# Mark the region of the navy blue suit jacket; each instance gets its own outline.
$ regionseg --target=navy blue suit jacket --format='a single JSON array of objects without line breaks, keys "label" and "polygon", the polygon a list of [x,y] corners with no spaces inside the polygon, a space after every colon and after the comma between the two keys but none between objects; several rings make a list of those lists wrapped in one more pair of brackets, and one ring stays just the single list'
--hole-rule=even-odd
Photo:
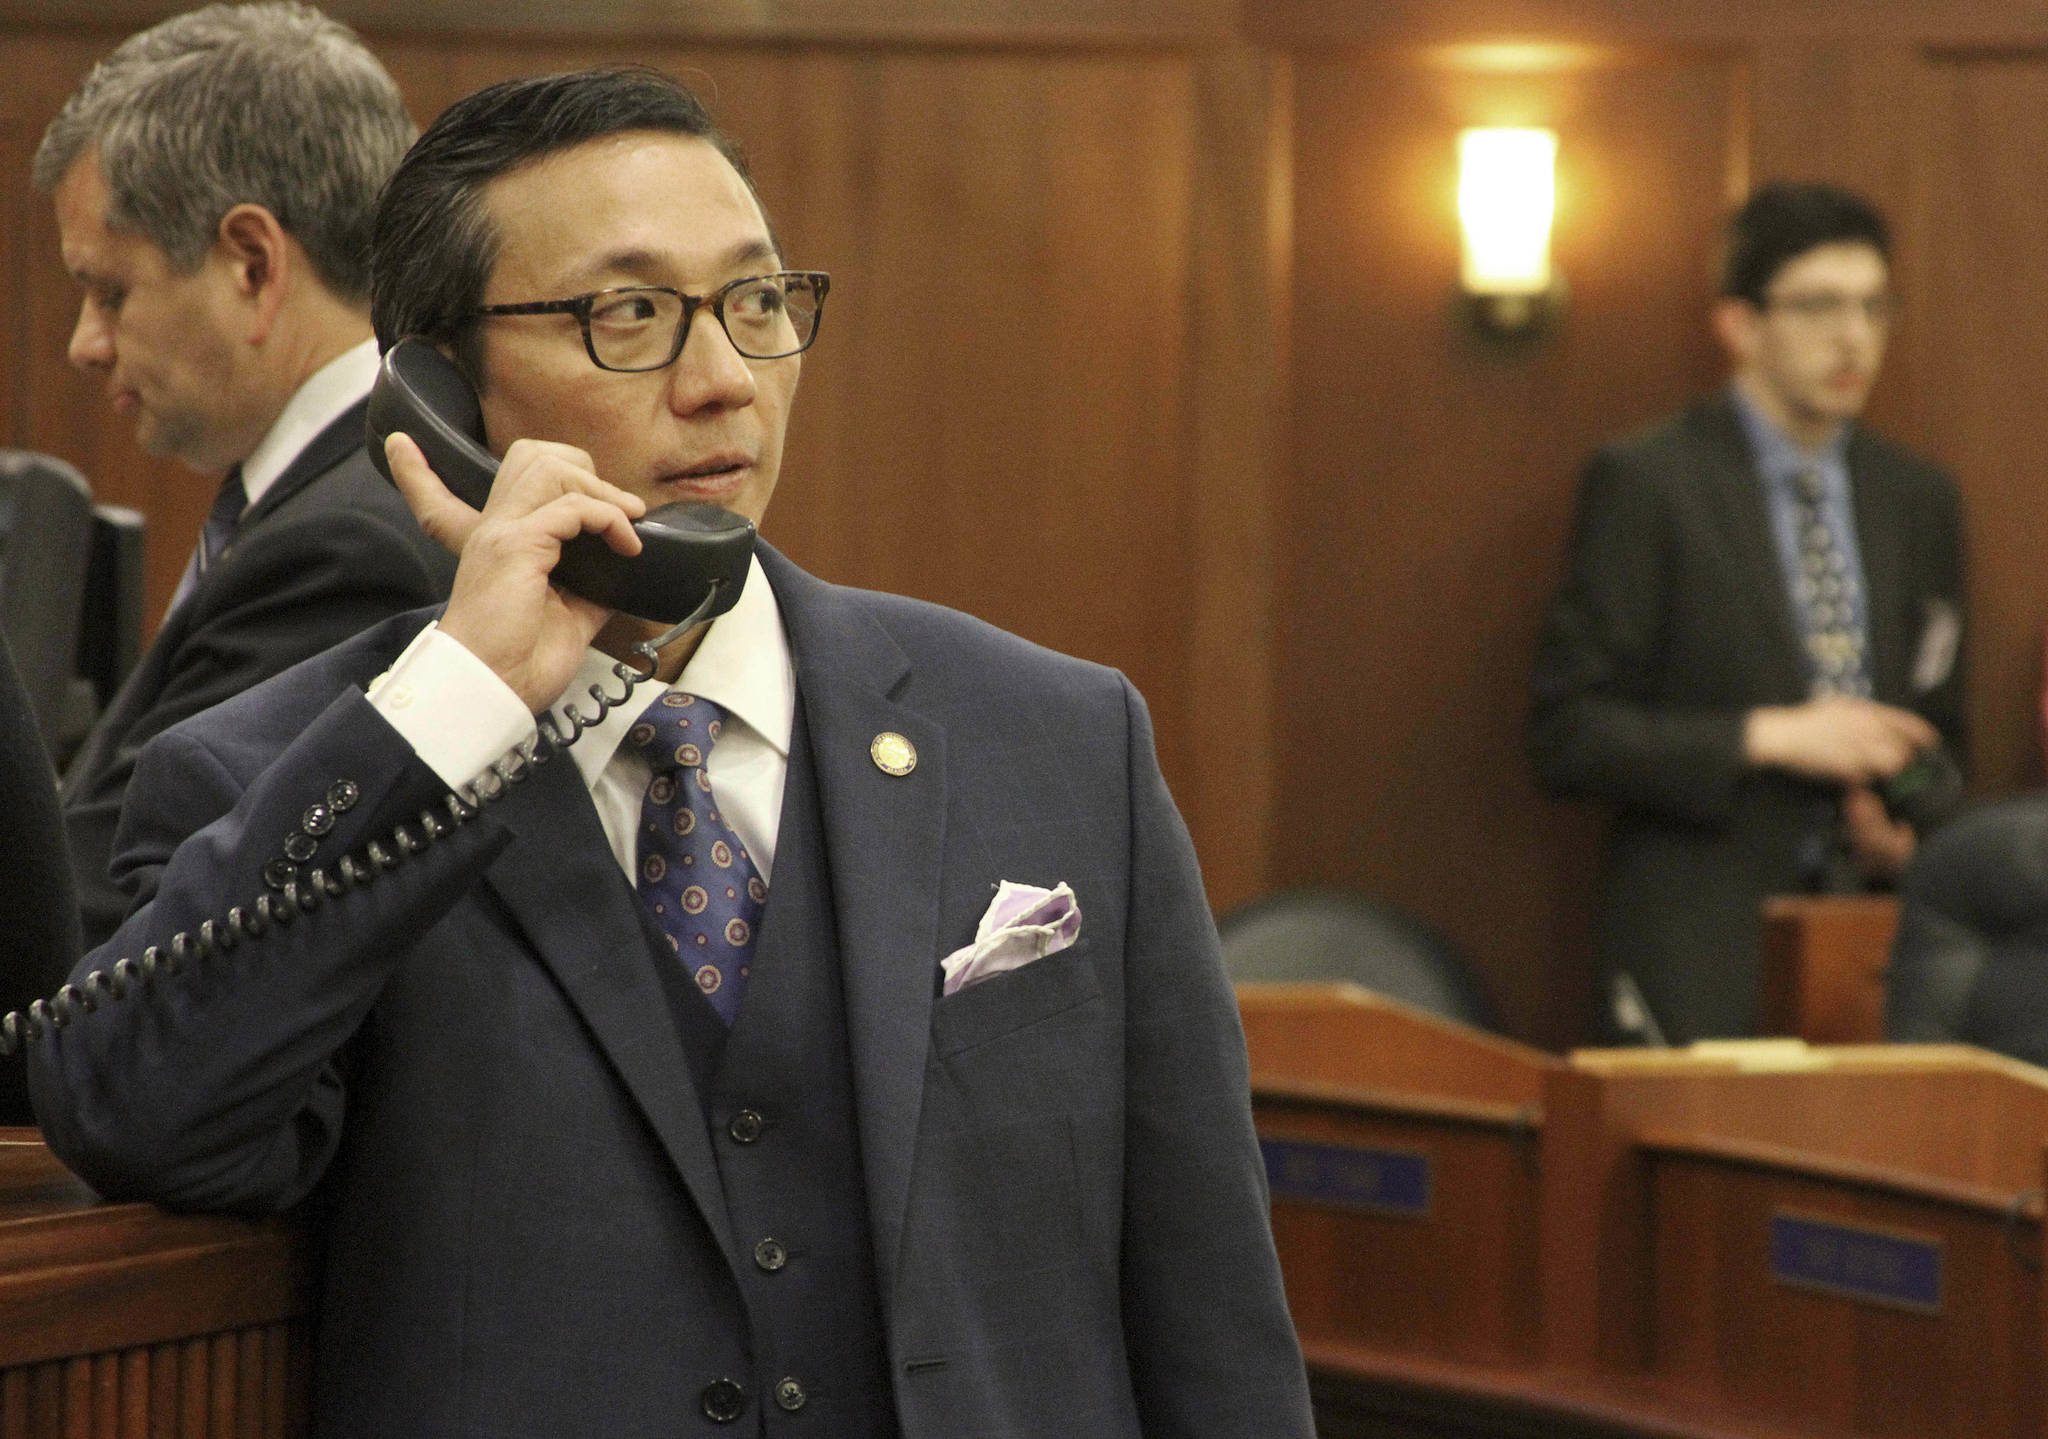
[{"label": "navy blue suit jacket", "polygon": [[[1143,701],[1116,672],[1056,655],[939,607],[822,584],[762,547],[791,642],[817,779],[830,894],[776,888],[770,906],[832,905],[846,1005],[861,1154],[897,1407],[905,1436],[1309,1436],[1304,1374],[1280,1286],[1248,1103],[1245,1052],[1188,838],[1157,770]],[[315,1408],[319,1432],[346,1436],[730,1434],[698,1414],[698,1389],[718,1365],[747,1363],[747,1337],[711,1329],[702,1296],[730,1282],[754,1236],[729,1232],[703,1111],[678,1034],[676,969],[660,964],[573,764],[558,761],[371,886],[80,1019],[33,1052],[32,1081],[49,1144],[102,1192],[200,1208],[275,1211],[315,1197],[328,1238]],[[262,870],[309,807],[345,780],[360,796],[320,844],[325,865],[442,798],[441,787],[361,695],[427,616],[396,620],[172,730],[143,754],[116,865],[149,900],[85,967],[101,966],[264,893]],[[966,942],[999,880],[1074,887],[1085,921],[1074,947],[942,999],[938,960]],[[880,731],[908,736],[919,759],[908,777],[883,774],[868,751]]]}]

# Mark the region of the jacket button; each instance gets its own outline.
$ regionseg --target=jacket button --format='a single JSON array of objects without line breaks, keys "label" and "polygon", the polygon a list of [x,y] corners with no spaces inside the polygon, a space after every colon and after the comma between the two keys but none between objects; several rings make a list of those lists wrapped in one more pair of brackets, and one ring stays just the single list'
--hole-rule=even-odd
[{"label": "jacket button", "polygon": [[266,884],[273,890],[281,892],[298,877],[297,867],[283,858],[274,858],[266,863],[263,873]]},{"label": "jacket button", "polygon": [[788,1255],[784,1245],[771,1238],[761,1240],[754,1248],[754,1260],[762,1270],[768,1272],[777,1272],[787,1264]]},{"label": "jacket button", "polygon": [[359,787],[353,781],[341,780],[331,786],[326,797],[326,803],[337,812],[345,812],[354,807],[360,797]]},{"label": "jacket button", "polygon": [[765,1127],[765,1121],[762,1115],[752,1109],[742,1109],[733,1116],[728,1126],[728,1132],[735,1143],[750,1144],[759,1140]]},{"label": "jacket button", "polygon": [[777,1405],[786,1412],[795,1412],[803,1407],[807,1399],[807,1394],[799,1381],[793,1378],[785,1378],[776,1385],[774,1393]]},{"label": "jacket button", "polygon": [[303,862],[310,861],[318,852],[317,842],[311,837],[303,833],[295,832],[285,840],[283,847],[286,856],[293,861]]},{"label": "jacket button", "polygon": [[742,1386],[726,1377],[711,1381],[700,1394],[703,1413],[715,1423],[728,1424],[736,1421],[746,1409],[746,1396]]},{"label": "jacket button", "polygon": [[307,809],[301,819],[301,827],[307,834],[317,837],[324,836],[332,830],[335,822],[335,813],[331,807],[323,804],[315,804]]}]

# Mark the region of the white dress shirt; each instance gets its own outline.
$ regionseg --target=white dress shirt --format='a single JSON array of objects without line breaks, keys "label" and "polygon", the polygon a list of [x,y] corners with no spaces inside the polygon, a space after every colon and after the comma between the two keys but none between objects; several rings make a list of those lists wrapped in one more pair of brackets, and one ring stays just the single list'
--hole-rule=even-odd
[{"label": "white dress shirt", "polygon": [[[313,439],[371,391],[380,361],[374,337],[344,351],[312,375],[297,390],[240,467],[244,501],[240,514],[245,514],[275,482]],[[166,611],[167,616],[193,592],[201,571],[202,537],[191,555]]]},{"label": "white dress shirt", "polygon": [[[778,606],[757,558],[734,609],[714,621],[674,685],[642,684],[628,706],[613,711],[567,751],[585,779],[616,860],[630,881],[636,876],[636,830],[652,769],[646,758],[621,743],[641,713],[669,688],[715,701],[731,716],[706,765],[721,816],[733,828],[766,882],[771,880],[794,716],[794,668]],[[368,689],[369,700],[447,785],[460,788],[536,731],[534,717],[511,689],[460,643],[430,624]],[[572,702],[587,716],[598,708],[586,696],[594,683],[615,696],[621,687],[610,656],[592,648],[565,693],[550,707],[566,734],[561,708]]]},{"label": "white dress shirt", "polygon": [[316,436],[369,393],[380,363],[376,342],[373,337],[343,352],[309,377],[290,399],[259,443],[242,463],[242,479],[248,505],[253,505]]}]

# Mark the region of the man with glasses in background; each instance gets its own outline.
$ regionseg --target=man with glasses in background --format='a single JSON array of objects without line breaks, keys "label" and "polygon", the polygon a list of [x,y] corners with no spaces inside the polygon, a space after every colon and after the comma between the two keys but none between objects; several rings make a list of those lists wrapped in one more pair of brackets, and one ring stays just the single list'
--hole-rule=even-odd
[{"label": "man with glasses in background", "polygon": [[1775,183],[1759,188],[1730,221],[1714,327],[1734,366],[1730,386],[1669,420],[1599,451],[1584,473],[1567,573],[1545,621],[1534,671],[1529,753],[1547,790],[1613,806],[1596,936],[1606,1038],[1672,1042],[1756,1032],[1761,902],[1771,894],[1889,887],[1915,851],[1911,797],[1951,788],[1963,745],[1961,651],[1964,585],[1959,497],[1944,472],[1856,423],[1879,372],[1893,321],[1889,235],[1883,217],[1863,198],[1826,185]]},{"label": "man with glasses in background", "polygon": [[[566,541],[595,534],[622,555],[642,549],[629,521],[671,501],[704,501],[759,521],[776,486],[803,354],[817,334],[826,276],[790,269],[736,152],[686,89],[651,70],[608,69],[498,84],[450,107],[409,152],[379,202],[372,305],[380,340],[428,339],[479,393],[483,436],[502,464],[481,512],[456,497],[411,438],[394,432],[385,454],[424,527],[462,556],[446,612],[398,619],[166,735],[144,755],[126,832],[149,899],[87,969],[152,946],[189,957],[149,985],[101,993],[29,1050],[48,1142],[105,1194],[257,1212],[313,1201],[325,1255],[314,1362],[313,1431],[336,1436],[815,1434],[841,1439],[1180,1435],[1309,1439],[1306,1380],[1279,1283],[1241,1035],[1191,846],[1157,770],[1144,704],[1123,678],[927,604],[824,584],[761,545],[733,609],[680,637],[549,584]],[[639,640],[652,678],[621,706],[456,823],[448,805],[564,700],[621,688],[613,670]],[[272,879],[317,904],[250,927],[224,918]],[[212,920],[202,956],[171,938]],[[337,882],[365,854],[378,876]]]}]

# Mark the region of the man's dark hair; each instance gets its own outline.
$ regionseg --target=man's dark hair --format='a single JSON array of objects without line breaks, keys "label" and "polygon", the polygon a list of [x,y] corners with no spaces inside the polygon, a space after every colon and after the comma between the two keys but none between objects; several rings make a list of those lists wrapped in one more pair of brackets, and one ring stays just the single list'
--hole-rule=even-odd
[{"label": "man's dark hair", "polygon": [[1756,189],[1727,224],[1720,293],[1762,308],[1768,287],[1785,265],[1820,246],[1843,243],[1867,245],[1890,261],[1890,235],[1885,219],[1869,201],[1847,190],[1818,183],[1771,182]]},{"label": "man's dark hair", "polygon": [[481,348],[469,317],[481,301],[501,243],[482,199],[490,181],[548,155],[615,134],[646,130],[700,138],[715,146],[753,189],[744,157],[690,90],[671,77],[644,66],[613,66],[501,82],[454,103],[426,129],[393,173],[377,206],[371,255],[372,320],[381,349],[415,334],[448,343],[460,367],[482,387]]}]

